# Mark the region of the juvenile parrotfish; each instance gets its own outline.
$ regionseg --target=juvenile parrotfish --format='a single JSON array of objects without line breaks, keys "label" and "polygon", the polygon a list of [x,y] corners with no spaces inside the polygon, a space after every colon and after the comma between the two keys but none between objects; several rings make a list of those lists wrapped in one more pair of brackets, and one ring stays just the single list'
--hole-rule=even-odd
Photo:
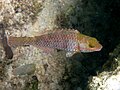
[{"label": "juvenile parrotfish", "polygon": [[48,48],[52,50],[53,49],[64,50],[68,52],[75,52],[73,53],[80,52],[89,52],[100,51],[102,49],[102,45],[96,40],[98,39],[82,34],[76,30],[70,29],[63,29],[61,30],[56,30],[50,33],[44,34],[39,36],[29,37],[11,37],[13,36],[8,37],[8,43],[10,47],[18,46],[27,45],[32,45],[38,48]]}]

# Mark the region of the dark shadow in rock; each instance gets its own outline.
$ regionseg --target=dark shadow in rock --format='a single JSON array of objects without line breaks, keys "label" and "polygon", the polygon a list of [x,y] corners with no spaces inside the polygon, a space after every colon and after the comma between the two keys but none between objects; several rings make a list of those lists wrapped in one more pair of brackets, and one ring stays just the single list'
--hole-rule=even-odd
[{"label": "dark shadow in rock", "polygon": [[0,30],[2,31],[1,34],[0,41],[1,39],[0,43],[2,43],[5,53],[6,57],[4,58],[11,59],[13,58],[13,53],[11,48],[8,44],[7,37],[5,34],[5,26],[3,22],[1,25],[0,23]]}]

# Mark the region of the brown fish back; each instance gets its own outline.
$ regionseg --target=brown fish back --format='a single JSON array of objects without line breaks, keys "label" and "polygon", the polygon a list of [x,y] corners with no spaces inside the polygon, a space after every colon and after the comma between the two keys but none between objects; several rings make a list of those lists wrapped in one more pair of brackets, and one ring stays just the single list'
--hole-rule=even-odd
[{"label": "brown fish back", "polygon": [[22,46],[27,45],[31,45],[35,43],[34,40],[35,42],[35,38],[33,37],[9,37],[8,42],[8,44],[12,47]]}]

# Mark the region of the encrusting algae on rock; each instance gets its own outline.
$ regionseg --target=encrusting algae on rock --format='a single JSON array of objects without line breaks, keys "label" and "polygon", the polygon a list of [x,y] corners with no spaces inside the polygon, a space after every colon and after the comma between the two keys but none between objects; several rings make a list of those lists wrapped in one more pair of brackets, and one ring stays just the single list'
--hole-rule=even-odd
[{"label": "encrusting algae on rock", "polygon": [[89,52],[100,51],[102,48],[102,46],[95,38],[82,34],[76,30],[72,29],[56,29],[58,30],[53,30],[52,32],[38,36],[30,37],[14,37],[12,36],[8,37],[8,45],[11,47],[21,46],[28,45],[32,45],[38,48],[45,50],[50,53],[50,52],[55,50],[56,49],[61,50],[65,50],[65,51],[74,53],[79,52]]}]

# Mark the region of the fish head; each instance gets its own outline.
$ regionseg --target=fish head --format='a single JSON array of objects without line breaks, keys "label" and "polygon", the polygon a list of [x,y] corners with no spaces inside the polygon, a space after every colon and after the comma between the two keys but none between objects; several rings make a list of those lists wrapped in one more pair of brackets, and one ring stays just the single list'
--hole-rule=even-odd
[{"label": "fish head", "polygon": [[85,35],[81,35],[83,36],[78,39],[79,44],[79,48],[81,52],[89,52],[100,51],[102,48],[102,46],[96,38],[90,37]]}]

